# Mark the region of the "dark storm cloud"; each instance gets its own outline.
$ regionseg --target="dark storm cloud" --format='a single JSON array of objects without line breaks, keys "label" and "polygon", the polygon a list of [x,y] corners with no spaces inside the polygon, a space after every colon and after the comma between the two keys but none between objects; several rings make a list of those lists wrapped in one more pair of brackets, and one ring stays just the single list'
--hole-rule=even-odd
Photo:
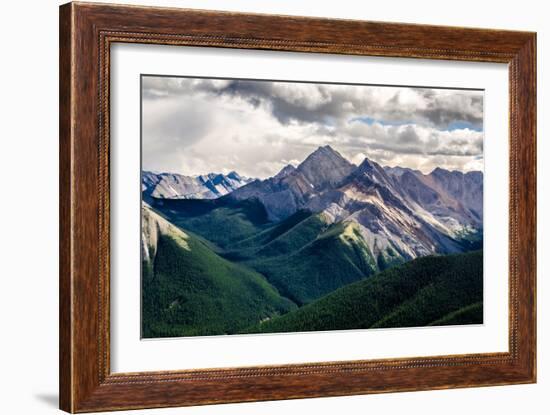
[{"label": "dark storm cloud", "polygon": [[[274,117],[284,124],[295,122],[332,124],[347,121],[351,115],[368,116],[388,122],[412,122],[423,125],[429,125],[439,129],[446,129],[454,122],[470,123],[473,129],[481,129],[483,118],[483,102],[482,93],[469,91],[450,91],[421,88],[394,88],[298,83],[239,80],[224,80],[145,77],[144,82],[144,99],[151,99],[174,95],[198,93],[216,95],[223,95],[241,99],[256,107],[263,104],[269,107]],[[373,92],[386,89],[385,99],[381,100],[379,94]]]},{"label": "dark storm cloud", "polygon": [[362,86],[263,81],[154,77],[142,77],[144,165],[151,169],[203,173],[229,167],[255,177],[266,177],[290,162],[299,162],[319,145],[331,144],[352,161],[360,162],[363,155],[383,163],[421,168],[427,170],[439,165],[446,168],[463,169],[481,168],[483,145],[483,92],[400,87]]},{"label": "dark storm cloud", "polygon": [[463,122],[471,124],[476,129],[481,129],[483,122],[483,97],[481,93],[476,94],[459,92],[445,98],[437,95],[432,89],[431,91],[424,91],[423,95],[427,103],[426,108],[419,112],[434,125],[439,126],[448,125],[454,122]]}]

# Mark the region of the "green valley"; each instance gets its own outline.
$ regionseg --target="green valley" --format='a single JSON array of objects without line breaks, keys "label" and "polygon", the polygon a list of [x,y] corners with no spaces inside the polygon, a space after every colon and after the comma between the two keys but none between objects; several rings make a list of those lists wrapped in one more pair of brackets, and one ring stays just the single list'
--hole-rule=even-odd
[{"label": "green valley", "polygon": [[244,266],[229,261],[219,256],[198,238],[175,227],[159,215],[147,208],[143,208],[144,226],[148,228],[147,254],[143,262],[142,289],[142,336],[147,338],[223,334],[234,333],[244,327],[289,311],[297,307],[292,302],[282,296],[258,273]]},{"label": "green valley", "polygon": [[141,318],[143,338],[285,332],[474,324],[483,322],[484,175],[483,171],[483,94],[478,91],[455,91],[400,87],[249,80],[144,76],[142,97],[141,215]]},{"label": "green valley", "polygon": [[165,202],[158,209],[168,218],[182,229],[192,232],[214,244],[213,248],[218,254],[231,261],[255,270],[265,276],[267,280],[285,296],[299,305],[306,304],[344,285],[366,278],[380,270],[401,261],[397,260],[393,262],[373,255],[354,223],[330,224],[324,214],[314,214],[304,211],[299,211],[285,220],[275,224],[268,222],[260,207],[252,201],[226,203],[223,198],[215,201],[180,200]]},{"label": "green valley", "polygon": [[483,251],[477,251],[464,254],[441,256],[427,256],[384,271],[366,280],[347,285],[306,306],[282,316],[274,318],[251,327],[244,331],[250,333],[290,332],[399,327],[417,327],[431,325],[439,325],[483,323]]},{"label": "green valley", "polygon": [[482,304],[483,280],[482,251],[451,255],[427,256],[406,262],[391,249],[374,255],[355,221],[332,223],[324,213],[315,214],[301,209],[281,222],[270,222],[261,204],[254,200],[238,201],[220,198],[213,200],[164,200],[153,208],[144,208],[144,229],[150,228],[151,217],[157,228],[156,242],[150,249],[150,259],[143,264],[143,337],[156,337],[304,331],[482,323],[483,308]]}]

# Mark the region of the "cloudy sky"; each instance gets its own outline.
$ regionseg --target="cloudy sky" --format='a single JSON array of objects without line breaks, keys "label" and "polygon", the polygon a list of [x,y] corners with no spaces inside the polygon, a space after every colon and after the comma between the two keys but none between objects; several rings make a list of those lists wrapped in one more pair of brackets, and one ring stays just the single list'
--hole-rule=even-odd
[{"label": "cloudy sky", "polygon": [[328,144],[357,165],[366,157],[383,165],[409,167],[428,173],[436,167],[465,171],[483,170],[483,91],[473,91],[401,87],[365,86],[238,80],[222,80],[144,76],[142,80],[142,111],[143,169],[159,172],[170,172],[193,175],[215,172],[227,173],[234,170],[242,175],[259,178],[272,176],[288,163],[296,165],[319,146]]}]

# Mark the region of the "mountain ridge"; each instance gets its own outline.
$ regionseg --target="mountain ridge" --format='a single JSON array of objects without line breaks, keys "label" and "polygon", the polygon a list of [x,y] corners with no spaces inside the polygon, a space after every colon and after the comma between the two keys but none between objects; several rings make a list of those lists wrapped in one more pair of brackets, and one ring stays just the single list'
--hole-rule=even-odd
[{"label": "mountain ridge", "polygon": [[152,209],[146,204],[142,202],[142,333],[144,338],[225,334],[235,333],[246,322],[250,324],[284,313],[296,308],[295,304],[280,295],[276,289],[260,274],[244,266],[227,260],[219,256],[204,241],[174,225]]},{"label": "mountain ridge", "polygon": [[355,166],[330,146],[323,146],[312,152],[298,166],[286,165],[276,174],[266,179],[250,180],[233,171],[225,175],[213,173],[193,177],[142,172],[142,332],[145,337],[191,336],[250,332],[271,332],[482,323],[482,253],[459,253],[480,250],[483,240],[483,173],[450,171],[438,167],[428,174],[410,168],[384,167],[368,158]]},{"label": "mountain ridge", "polygon": [[386,270],[369,279],[364,279],[344,286],[306,305],[288,313],[259,323],[240,332],[248,333],[298,332],[355,329],[436,326],[459,324],[483,324],[483,254],[481,250],[463,254],[440,256],[427,256]]},{"label": "mountain ridge", "polygon": [[219,173],[211,173],[195,176],[189,176],[173,173],[156,173],[148,171],[142,171],[142,192],[146,198],[183,199],[214,199],[230,193],[236,189],[251,182],[252,179],[240,176],[236,171],[232,171],[226,175]]},{"label": "mountain ridge", "polygon": [[[480,241],[483,231],[483,173],[450,171],[438,167],[428,174],[413,169],[396,166],[386,168],[366,157],[359,166],[354,165],[329,145],[318,148],[307,156],[298,166],[286,165],[275,175],[264,180],[256,179],[227,188],[216,197],[211,194],[197,198],[224,199],[236,201],[256,200],[264,207],[268,220],[275,223],[280,222],[302,210],[322,215],[331,223],[354,223],[375,259],[383,261],[395,259],[395,255],[403,261],[426,255],[455,253],[464,251],[463,240]],[[237,173],[233,172],[225,176],[211,174],[197,177],[203,181],[209,180],[215,187],[218,181],[242,179]],[[164,199],[153,191],[150,196],[156,199]],[[154,189],[167,187],[156,183]],[[183,198],[193,198],[194,192]]]},{"label": "mountain ridge", "polygon": [[405,260],[435,253],[461,253],[462,247],[455,239],[482,233],[482,194],[483,176],[481,172],[452,172],[439,168],[426,175],[417,170],[405,168],[385,168],[366,157],[359,166],[354,166],[328,145],[318,148],[294,169],[284,168],[285,172],[264,180],[257,180],[234,191],[225,197],[237,200],[256,199],[264,205],[270,220],[275,221],[283,220],[302,209],[325,214],[334,222],[344,221],[357,223],[374,256],[396,251]]}]

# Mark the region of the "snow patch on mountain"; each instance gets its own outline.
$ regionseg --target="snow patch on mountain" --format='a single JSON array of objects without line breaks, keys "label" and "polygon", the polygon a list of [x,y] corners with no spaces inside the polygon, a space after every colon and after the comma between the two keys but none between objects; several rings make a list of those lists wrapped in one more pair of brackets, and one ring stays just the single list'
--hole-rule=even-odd
[{"label": "snow patch on mountain", "polygon": [[252,179],[240,176],[237,172],[231,172],[227,175],[214,173],[196,176],[188,176],[170,173],[155,173],[144,171],[142,174],[142,191],[146,197],[173,199],[214,199],[226,195],[239,188],[251,182]]}]

